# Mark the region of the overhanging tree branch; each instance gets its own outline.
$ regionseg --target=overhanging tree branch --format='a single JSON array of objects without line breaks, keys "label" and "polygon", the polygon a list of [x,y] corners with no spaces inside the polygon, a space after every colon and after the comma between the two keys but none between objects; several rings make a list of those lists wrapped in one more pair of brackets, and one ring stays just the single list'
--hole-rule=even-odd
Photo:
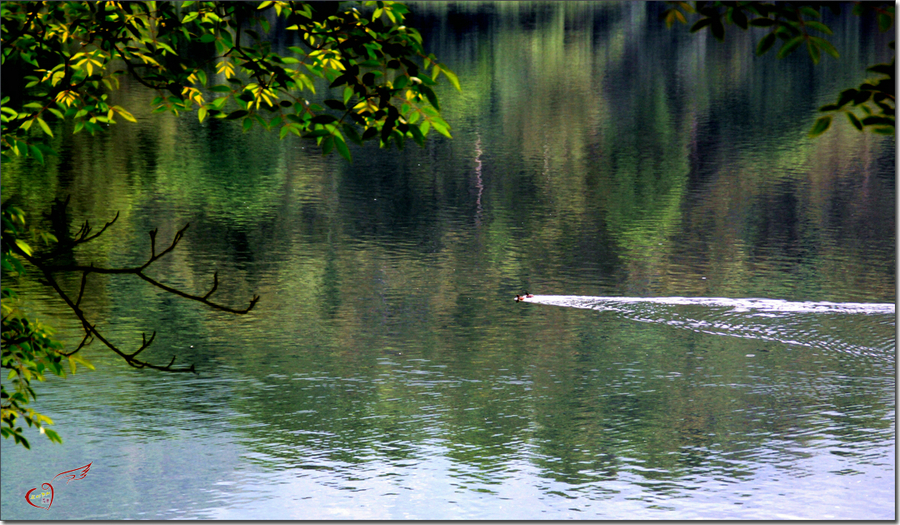
[{"label": "overhanging tree branch", "polygon": [[[155,364],[137,359],[138,355],[151,345],[155,338],[156,332],[148,339],[142,333],[142,344],[133,352],[129,353],[124,351],[107,339],[86,316],[80,305],[84,295],[88,275],[92,273],[133,275],[168,293],[201,303],[215,309],[240,315],[250,312],[259,300],[259,296],[255,295],[250,301],[248,307],[241,309],[233,308],[208,299],[218,288],[218,273],[214,271],[212,288],[203,295],[195,295],[164,284],[143,273],[149,266],[167,254],[173,251],[182,238],[189,225],[177,231],[170,245],[160,252],[156,253],[156,236],[158,228],[149,232],[151,244],[150,256],[146,262],[140,266],[124,268],[102,268],[92,265],[53,265],[46,262],[64,251],[68,251],[79,244],[95,239],[107,230],[118,218],[118,212],[114,219],[106,223],[102,229],[94,235],[90,235],[91,229],[87,221],[83,224],[74,238],[61,249],[57,249],[45,256],[33,256],[23,253],[18,254],[40,270],[51,287],[69,307],[81,322],[85,332],[83,340],[75,350],[69,353],[60,353],[64,356],[71,356],[96,338],[134,368],[148,368],[168,372],[196,372],[193,364],[189,367],[173,367],[176,356],[166,365]],[[82,273],[78,294],[74,300],[63,290],[55,278],[54,273],[71,273],[78,272]]]}]

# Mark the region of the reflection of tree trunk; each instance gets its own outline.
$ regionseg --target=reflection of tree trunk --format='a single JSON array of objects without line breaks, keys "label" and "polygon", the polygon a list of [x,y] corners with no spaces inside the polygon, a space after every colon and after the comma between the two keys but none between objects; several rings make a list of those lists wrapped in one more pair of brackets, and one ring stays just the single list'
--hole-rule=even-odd
[{"label": "reflection of tree trunk", "polygon": [[476,166],[475,170],[476,178],[476,187],[478,191],[476,199],[476,207],[475,226],[481,226],[482,214],[483,209],[481,200],[484,187],[482,177],[482,165],[481,156],[483,152],[481,148],[481,142],[480,135],[477,134],[477,139],[474,146],[476,154],[475,159]]},{"label": "reflection of tree trunk", "polygon": [[51,233],[61,242],[66,243],[72,240],[69,232],[67,208],[71,195],[67,195],[65,202],[55,197],[51,206],[49,214],[47,216],[50,221],[51,227]]},{"label": "reflection of tree trunk", "polygon": [[867,134],[864,138],[862,147],[863,165],[863,176],[862,195],[864,202],[869,202],[870,184],[870,180],[872,159],[870,138]]}]

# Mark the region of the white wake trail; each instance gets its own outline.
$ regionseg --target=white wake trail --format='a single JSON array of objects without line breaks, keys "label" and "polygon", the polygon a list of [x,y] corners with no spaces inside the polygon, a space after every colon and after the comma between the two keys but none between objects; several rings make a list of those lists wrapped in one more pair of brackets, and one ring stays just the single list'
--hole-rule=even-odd
[{"label": "white wake trail", "polygon": [[633,321],[662,324],[703,333],[753,339],[807,347],[818,347],[856,355],[863,355],[885,359],[893,359],[896,342],[895,304],[882,303],[793,302],[775,299],[752,298],[658,297],[606,297],[563,295],[536,295],[522,300],[526,303],[613,312]]}]

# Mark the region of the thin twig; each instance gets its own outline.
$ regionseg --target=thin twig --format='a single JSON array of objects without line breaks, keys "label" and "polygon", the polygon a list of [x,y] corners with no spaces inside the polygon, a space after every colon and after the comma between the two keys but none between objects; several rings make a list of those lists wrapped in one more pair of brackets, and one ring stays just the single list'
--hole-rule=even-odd
[{"label": "thin twig", "polygon": [[[149,368],[169,372],[196,372],[193,364],[188,368],[177,368],[173,366],[177,356],[173,356],[168,365],[158,365],[139,360],[135,357],[152,344],[156,335],[155,330],[149,339],[142,333],[142,344],[137,350],[129,354],[120,349],[102,335],[95,326],[89,322],[80,306],[85,291],[87,278],[89,273],[136,275],[150,284],[167,292],[188,299],[200,302],[212,308],[236,314],[245,314],[252,310],[260,296],[254,295],[246,309],[236,309],[207,300],[218,288],[218,273],[214,271],[212,288],[203,296],[190,294],[163,284],[146,275],[143,271],[151,264],[174,249],[183,236],[189,225],[186,225],[176,233],[171,244],[164,250],[157,254],[155,245],[156,229],[150,232],[151,244],[150,258],[142,266],[127,268],[96,268],[92,262],[89,266],[79,265],[51,265],[43,263],[50,257],[21,255],[41,271],[49,284],[70,308],[82,324],[86,334],[75,350],[69,353],[57,352],[66,358],[77,352],[95,339],[99,340],[106,346],[121,357],[133,368]],[[77,298],[74,302],[62,289],[53,276],[57,272],[83,272]],[[68,248],[96,238],[119,218],[118,212],[115,218],[107,223],[98,233],[89,236],[91,229],[87,221],[83,224],[74,240],[66,244]]]}]

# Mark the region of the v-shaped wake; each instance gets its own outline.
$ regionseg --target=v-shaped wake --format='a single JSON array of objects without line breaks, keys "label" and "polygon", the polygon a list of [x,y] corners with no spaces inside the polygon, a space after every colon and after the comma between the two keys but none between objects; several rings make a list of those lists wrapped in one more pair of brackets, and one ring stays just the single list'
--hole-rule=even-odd
[{"label": "v-shaped wake", "polygon": [[893,359],[896,340],[895,304],[885,303],[795,302],[773,299],[748,298],[634,297],[606,297],[563,295],[534,295],[521,301],[536,304],[614,312],[634,321],[664,324],[704,333],[770,341],[809,347],[820,347],[847,353]]}]

